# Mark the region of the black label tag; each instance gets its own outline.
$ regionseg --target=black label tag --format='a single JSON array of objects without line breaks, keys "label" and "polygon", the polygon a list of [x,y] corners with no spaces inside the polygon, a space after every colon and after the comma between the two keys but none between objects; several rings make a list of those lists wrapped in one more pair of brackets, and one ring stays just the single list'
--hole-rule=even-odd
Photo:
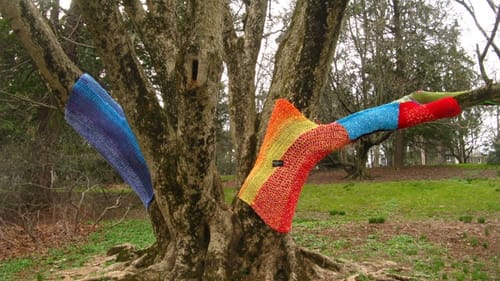
[{"label": "black label tag", "polygon": [[279,167],[284,166],[284,161],[282,160],[272,160],[272,167]]}]

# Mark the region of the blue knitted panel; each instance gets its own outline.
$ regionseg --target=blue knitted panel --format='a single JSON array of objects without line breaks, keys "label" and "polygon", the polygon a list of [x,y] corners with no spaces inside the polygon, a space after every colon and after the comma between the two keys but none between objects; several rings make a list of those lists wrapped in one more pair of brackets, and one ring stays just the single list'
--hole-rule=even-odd
[{"label": "blue knitted panel", "polygon": [[350,140],[354,140],[362,136],[376,131],[387,130],[396,130],[398,127],[398,123],[399,103],[389,103],[377,107],[371,108],[357,112],[335,122],[337,122],[345,127],[349,135]]},{"label": "blue knitted panel", "polygon": [[84,73],[74,85],[71,91],[70,97],[65,109],[65,120],[108,161],[112,167],[116,170],[126,183],[130,185],[138,195],[147,208],[154,197],[150,173],[137,141],[127,121],[124,113],[119,104],[112,99],[93,77]]}]

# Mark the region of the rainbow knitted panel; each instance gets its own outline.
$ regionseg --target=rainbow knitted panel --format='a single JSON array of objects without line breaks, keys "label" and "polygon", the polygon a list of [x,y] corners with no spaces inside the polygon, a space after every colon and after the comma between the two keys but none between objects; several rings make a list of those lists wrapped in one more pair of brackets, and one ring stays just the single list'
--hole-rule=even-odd
[{"label": "rainbow knitted panel", "polygon": [[284,99],[279,99],[276,104],[268,124],[268,128],[254,167],[245,181],[239,193],[239,198],[248,203],[267,225],[280,232],[288,232],[291,228],[291,224],[297,201],[304,183],[310,171],[316,164],[320,160],[331,151],[350,142],[348,135],[344,128],[338,124],[319,125],[307,119],[292,105]]}]

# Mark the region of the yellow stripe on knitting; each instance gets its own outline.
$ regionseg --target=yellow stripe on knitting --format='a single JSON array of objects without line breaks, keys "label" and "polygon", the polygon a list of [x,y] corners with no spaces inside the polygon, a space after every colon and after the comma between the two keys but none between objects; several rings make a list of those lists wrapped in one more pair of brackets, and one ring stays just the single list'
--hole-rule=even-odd
[{"label": "yellow stripe on knitting", "polygon": [[265,138],[266,141],[263,143],[256,161],[254,167],[246,179],[239,193],[239,198],[251,205],[253,202],[260,189],[277,168],[272,167],[272,160],[279,160],[298,137],[304,133],[317,127],[317,124],[300,115],[301,116],[292,116],[283,120],[279,125],[274,128],[269,128],[272,135]]}]

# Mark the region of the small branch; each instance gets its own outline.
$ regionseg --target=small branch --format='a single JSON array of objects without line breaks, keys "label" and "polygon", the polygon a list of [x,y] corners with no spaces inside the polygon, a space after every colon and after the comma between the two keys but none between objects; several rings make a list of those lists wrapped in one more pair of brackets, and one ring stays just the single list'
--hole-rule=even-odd
[{"label": "small branch", "polygon": [[56,110],[58,109],[57,107],[47,104],[41,102],[35,101],[25,96],[22,96],[15,94],[10,93],[3,90],[0,90],[0,94],[1,93],[19,100],[33,104],[37,106],[43,107]]},{"label": "small branch", "polygon": [[483,51],[483,53],[480,52],[478,43],[477,45],[476,43],[476,54],[478,58],[478,62],[481,75],[482,79],[487,83],[489,83],[491,80],[487,74],[485,68],[484,64],[484,60],[486,56],[488,48],[489,45],[487,45]]},{"label": "small branch", "polygon": [[[465,1],[459,0],[454,0],[458,3],[463,6],[473,19],[474,21],[476,26],[483,35],[487,40],[490,40],[487,33],[486,32],[479,23],[477,19],[476,15],[474,11],[470,6],[465,3]],[[500,49],[495,45],[497,44],[492,43],[491,45],[499,58],[500,56]]]},{"label": "small branch", "polygon": [[94,187],[89,187],[83,192],[82,192],[78,205],[76,205],[71,202],[71,204],[76,210],[75,216],[74,217],[74,222],[73,233],[77,233],[79,223],[81,208],[87,192],[93,188]]},{"label": "small branch", "polygon": [[[479,50],[479,45],[476,45],[476,52],[478,59],[481,75],[483,79],[486,83],[492,83],[489,81],[491,81],[486,72],[484,64],[484,61],[487,55],[490,46],[494,46],[494,44],[493,39],[494,39],[498,29],[500,22],[500,8],[499,8],[496,14],[496,18],[494,27],[489,38],[487,36],[487,42],[482,52],[482,54]],[[500,59],[500,52],[498,52],[498,50],[494,48],[498,58]]]},{"label": "small branch", "polygon": [[[121,194],[116,200],[114,205],[106,207],[94,223],[92,227],[95,229],[96,225],[103,219],[106,213],[110,210],[118,208],[121,204],[120,199],[121,201]],[[125,214],[120,221],[122,221],[128,212],[130,208],[130,206],[129,206]]]},{"label": "small branch", "polygon": [[113,227],[123,222],[123,221],[126,217],[131,209],[132,205],[130,203],[127,207],[126,211],[125,212],[118,222],[114,223],[111,227]]},{"label": "small branch", "polygon": [[61,38],[69,42],[78,46],[94,49],[96,48],[92,45],[87,44],[83,43],[77,42],[68,37],[62,36],[61,37]]}]

